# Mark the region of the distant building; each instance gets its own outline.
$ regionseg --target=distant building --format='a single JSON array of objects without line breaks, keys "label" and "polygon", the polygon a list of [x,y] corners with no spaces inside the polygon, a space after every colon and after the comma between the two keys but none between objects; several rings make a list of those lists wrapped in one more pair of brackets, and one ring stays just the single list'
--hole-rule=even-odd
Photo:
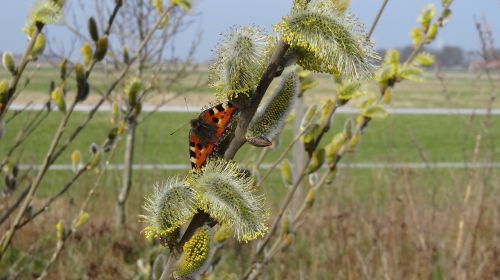
[{"label": "distant building", "polygon": [[500,60],[490,60],[486,61],[482,60],[471,60],[469,63],[469,70],[471,71],[475,71],[489,69],[489,70],[500,69]]}]

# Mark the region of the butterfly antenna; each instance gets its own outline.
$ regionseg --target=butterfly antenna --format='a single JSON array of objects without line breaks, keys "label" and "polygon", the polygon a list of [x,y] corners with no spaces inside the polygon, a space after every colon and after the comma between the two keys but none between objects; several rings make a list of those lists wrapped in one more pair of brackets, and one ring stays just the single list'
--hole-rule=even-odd
[{"label": "butterfly antenna", "polygon": [[[188,124],[186,123],[184,123],[181,125],[169,134],[171,136],[181,129],[182,128]],[[190,112],[188,105],[187,100],[187,99],[184,95],[184,99],[186,107],[187,112],[191,113]]]},{"label": "butterfly antenna", "polygon": [[185,106],[186,104],[186,109],[188,113],[191,113],[188,106],[187,99],[184,95]]},{"label": "butterfly antenna", "polygon": [[171,136],[177,132],[182,128],[186,126],[188,123],[184,123],[172,131],[169,135]]}]

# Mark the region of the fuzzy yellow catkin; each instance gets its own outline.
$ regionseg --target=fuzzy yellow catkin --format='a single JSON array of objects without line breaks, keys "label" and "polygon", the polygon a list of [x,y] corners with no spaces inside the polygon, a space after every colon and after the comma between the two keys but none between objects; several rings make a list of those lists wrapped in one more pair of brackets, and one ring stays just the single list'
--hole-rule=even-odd
[{"label": "fuzzy yellow catkin", "polygon": [[212,218],[220,223],[226,224],[230,226],[236,238],[240,241],[246,241],[253,240],[266,234],[268,230],[267,220],[269,216],[269,212],[266,206],[264,196],[256,194],[254,179],[241,169],[233,162],[220,159],[215,159],[210,161],[204,166],[200,175],[194,178],[190,184],[196,190],[198,203],[198,207],[208,213]]},{"label": "fuzzy yellow catkin", "polygon": [[180,227],[192,218],[196,212],[197,208],[197,203],[194,190],[186,185],[186,182],[177,177],[172,177],[162,184],[155,184],[154,189],[152,194],[148,196],[144,207],[145,213],[141,218],[146,222],[147,226],[144,232],[147,237],[165,237],[169,236]]},{"label": "fuzzy yellow catkin", "polygon": [[299,88],[299,82],[297,74],[294,72],[289,72],[284,75],[280,84],[273,94],[269,97],[259,109],[253,118],[248,128],[247,136],[256,137],[264,137],[268,139],[272,139],[279,134],[285,123],[287,117],[293,108],[298,96]]},{"label": "fuzzy yellow catkin", "polygon": [[180,259],[178,269],[176,273],[179,276],[188,276],[197,272],[203,265],[208,258],[209,254],[210,246],[210,239],[209,230],[206,226],[197,230],[193,235],[183,246],[183,255]]},{"label": "fuzzy yellow catkin", "polygon": [[15,75],[16,73],[16,67],[11,53],[7,51],[6,50],[3,54],[2,58],[2,62],[5,69],[9,71],[12,75]]}]

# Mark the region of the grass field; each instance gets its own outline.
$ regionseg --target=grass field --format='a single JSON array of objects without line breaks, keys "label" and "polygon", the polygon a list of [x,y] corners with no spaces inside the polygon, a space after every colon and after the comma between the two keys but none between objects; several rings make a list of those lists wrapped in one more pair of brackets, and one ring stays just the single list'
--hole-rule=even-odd
[{"label": "grass field", "polygon": [[[492,85],[485,75],[479,76],[473,73],[465,72],[440,72],[439,75],[432,71],[424,74],[425,83],[408,81],[399,85],[393,98],[391,106],[398,108],[412,107],[423,108],[441,107],[446,108],[484,108],[490,101],[492,93]],[[172,85],[167,92],[161,94],[185,93],[189,105],[205,105],[210,99],[211,89],[206,86],[201,86],[193,90],[186,90],[200,80],[205,81],[208,75],[205,71],[189,73],[184,79]],[[47,96],[51,79],[59,82],[59,72],[52,68],[41,66],[30,81],[25,90],[24,99],[21,95],[20,101],[37,100],[42,103],[44,99],[39,100],[40,96]],[[331,95],[335,85],[331,78],[326,75],[317,75],[317,86],[307,94],[306,101],[310,103]],[[91,81],[92,86],[102,91],[106,90],[106,81],[114,75],[102,69],[98,69],[93,75]],[[500,108],[500,100],[496,99],[492,104],[492,108]],[[185,106],[184,100],[180,98],[172,102]],[[69,79],[68,88],[75,88],[73,79]],[[5,70],[1,68],[0,77],[7,77]],[[377,92],[377,87],[374,83],[370,88]],[[153,98],[151,102],[159,101]]]},{"label": "grass field", "polygon": [[[452,279],[456,269],[472,278],[485,279],[498,274],[500,245],[500,209],[498,205],[500,174],[499,169],[400,169],[340,169],[335,180],[321,190],[313,207],[298,226],[294,246],[277,257],[266,270],[269,279],[423,279]],[[114,202],[123,173],[116,171],[107,171],[90,206],[91,223],[73,237],[49,275],[53,278],[68,278],[129,279],[139,274],[137,259],[148,261],[149,254],[156,249],[143,239],[139,217],[145,194],[150,192],[153,184],[184,171],[134,171],[131,195],[127,208],[128,222],[124,232],[113,231]],[[499,162],[500,116],[445,116],[393,115],[384,120],[373,120],[367,129],[357,152],[347,155],[343,162],[399,163],[404,162],[469,162],[472,158],[477,134],[482,135],[477,162]],[[445,73],[445,87],[429,72],[426,84],[403,83],[394,94],[392,107],[410,107],[485,108],[492,91],[483,77],[477,80],[471,74]],[[95,181],[95,173],[89,172],[71,188],[68,195],[57,201],[50,210],[20,232],[16,237],[8,261],[0,266],[1,271],[34,246],[38,253],[31,259],[28,272],[39,272],[52,252],[55,242],[54,225],[62,219],[68,221],[76,214],[84,197]],[[187,140],[188,120],[196,117],[196,113],[156,113],[139,125],[136,142],[135,163],[158,163],[188,164]],[[44,123],[12,158],[23,164],[40,164],[62,115],[53,111]],[[56,164],[70,164],[70,152],[78,148],[88,160],[88,147],[92,142],[101,143],[110,129],[109,114],[102,112],[91,122],[63,155],[57,160]],[[61,188],[73,175],[68,171],[49,171],[42,184],[33,203],[34,210]],[[228,253],[221,262],[220,269],[239,272],[247,261],[252,246],[230,242]],[[274,172],[263,188],[274,214],[286,192],[278,172]],[[28,112],[16,117],[8,126],[5,135],[0,141],[0,159],[4,156],[16,137],[16,131],[34,112]],[[41,69],[26,91],[29,97],[42,96],[49,80],[57,77],[57,72]],[[462,213],[466,213],[464,252],[457,260],[454,256],[457,229]],[[310,101],[329,95],[332,83],[322,75],[316,89],[306,97]],[[288,126],[283,133],[282,142],[263,162],[270,163],[278,157],[293,136]],[[252,161],[260,151],[256,148],[244,147],[235,159],[242,164]],[[330,133],[325,137],[324,144],[342,127],[349,115],[337,115]],[[124,149],[122,140],[112,156],[107,159],[110,163],[122,163]],[[87,114],[74,113],[63,139]],[[473,185],[471,202],[464,206],[462,202],[467,185]],[[193,97],[210,92],[203,90],[189,95]],[[181,125],[186,125],[174,134],[169,135]],[[499,100],[492,107],[500,108]]]}]

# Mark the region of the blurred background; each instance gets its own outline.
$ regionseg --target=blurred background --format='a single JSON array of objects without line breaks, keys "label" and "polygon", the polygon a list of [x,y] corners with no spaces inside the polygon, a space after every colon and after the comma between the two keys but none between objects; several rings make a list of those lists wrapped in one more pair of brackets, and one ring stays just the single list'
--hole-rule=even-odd
[{"label": "blurred background", "polygon": [[[459,262],[465,278],[492,279],[500,275],[500,147],[500,101],[497,97],[500,83],[500,0],[482,1],[455,1],[452,6],[452,16],[433,43],[424,47],[425,51],[436,56],[436,64],[426,69],[422,81],[404,81],[393,90],[388,118],[370,124],[358,149],[342,161],[336,179],[318,195],[315,206],[307,215],[307,225],[294,241],[295,246],[275,259],[265,270],[270,279],[379,279],[384,278],[447,279]],[[89,161],[92,157],[88,147],[107,138],[113,126],[113,103],[126,104],[122,85],[105,98],[110,82],[119,77],[123,64],[123,45],[132,54],[154,21],[155,10],[146,8],[148,1],[142,1],[144,31],[137,27],[137,1],[128,0],[123,13],[118,16],[109,39],[110,55],[93,73],[90,96],[76,108],[66,130],[73,131],[87,119],[95,104],[103,99],[103,104],[83,130],[61,153],[48,170],[29,208],[35,211],[50,201],[50,208],[17,232],[7,258],[2,260],[0,271],[18,271],[17,277],[28,279],[42,270],[48,257],[52,255],[55,240],[54,227],[61,220],[70,221],[80,210],[80,206],[92,188],[96,190],[86,211],[91,215],[89,225],[74,234],[62,255],[49,272],[50,279],[127,279],[143,277],[151,268],[150,260],[158,249],[143,238],[143,225],[139,220],[145,195],[151,192],[153,185],[174,174],[180,174],[189,166],[188,145],[189,120],[197,117],[202,107],[215,100],[208,85],[208,67],[220,36],[234,26],[255,25],[268,32],[290,10],[291,0],[267,1],[196,0],[188,14],[180,13],[171,16],[176,25],[154,36],[151,48],[143,51],[146,57],[130,71],[154,86],[142,104],[142,111],[134,124],[134,133],[126,132],[103,164],[108,171],[95,183],[99,172],[90,171],[66,188],[73,178],[72,153],[77,150]],[[4,218],[0,229],[4,234],[11,218],[5,216],[16,197],[20,196],[42,162],[61,118],[57,112],[50,112],[18,149],[12,149],[19,137],[19,131],[43,109],[51,93],[51,81],[59,81],[61,59],[81,60],[80,45],[90,40],[86,30],[88,16],[94,16],[100,30],[104,29],[114,1],[67,0],[64,20],[46,28],[47,44],[44,53],[28,66],[21,93],[15,100],[0,142],[0,160],[10,158],[23,174],[14,188],[4,183],[0,212]],[[413,50],[409,33],[423,7],[432,2],[440,8],[440,1],[421,0],[415,1],[389,0],[372,37],[377,51],[382,58],[388,49],[398,49],[403,62]],[[20,60],[28,41],[22,30],[33,0],[3,2],[0,20],[0,51],[10,51],[16,61]],[[337,86],[330,75],[316,74],[314,87],[304,95],[304,108],[332,96]],[[247,260],[251,245],[233,243],[221,267],[238,272]],[[383,1],[351,0],[351,12],[369,27]],[[267,195],[271,209],[276,210],[287,190],[278,171],[274,171],[263,191]],[[280,156],[295,133],[289,124],[282,133],[281,145],[275,145],[265,159],[263,167],[268,166]],[[328,140],[343,127],[345,120],[357,114],[355,106],[348,104],[335,118]],[[258,159],[259,149],[246,147],[235,158],[244,165]],[[459,221],[465,221],[467,239],[460,245],[465,253],[455,256]],[[2,68],[0,78],[8,78],[8,71]],[[379,85],[372,83],[367,87],[376,91]],[[72,78],[66,85],[76,88]],[[15,117],[15,110],[24,112]],[[463,199],[467,191],[471,198]]]}]

